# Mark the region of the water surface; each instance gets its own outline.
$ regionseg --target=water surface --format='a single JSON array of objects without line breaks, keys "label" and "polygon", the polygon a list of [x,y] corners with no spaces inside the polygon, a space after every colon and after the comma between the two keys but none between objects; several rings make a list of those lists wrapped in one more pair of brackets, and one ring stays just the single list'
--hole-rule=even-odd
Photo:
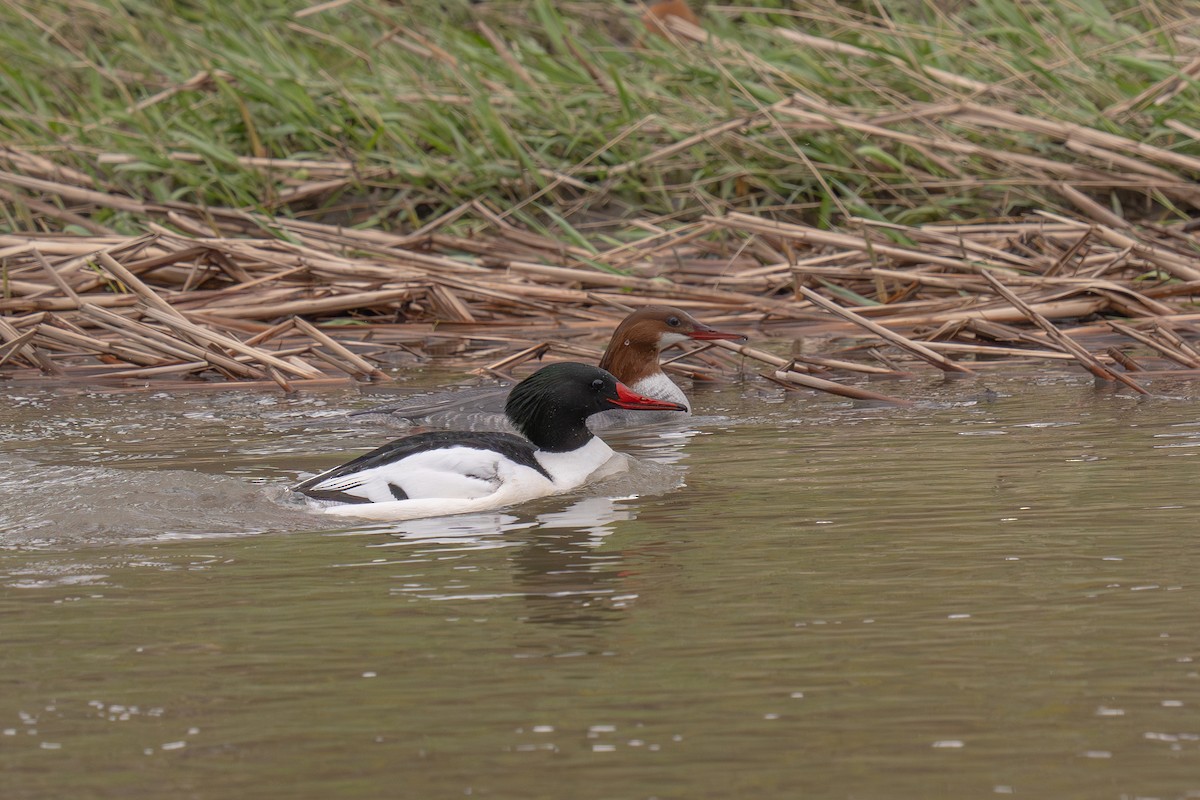
[{"label": "water surface", "polygon": [[1045,798],[1200,798],[1200,600],[1195,491],[1200,424],[1190,386],[1155,386],[1161,396],[1140,400],[1067,373],[1030,376],[889,384],[883,390],[922,400],[914,409],[863,408],[832,398],[737,385],[693,394],[700,416],[675,427],[608,438],[641,461],[629,476],[517,508],[442,520],[362,524],[310,514],[285,491],[296,478],[354,456],[394,435],[340,415],[378,401],[347,392],[289,398],[233,392],[180,395],[9,389],[0,430],[0,682],[0,762],[7,798],[441,798],[983,797],[1006,793]]}]

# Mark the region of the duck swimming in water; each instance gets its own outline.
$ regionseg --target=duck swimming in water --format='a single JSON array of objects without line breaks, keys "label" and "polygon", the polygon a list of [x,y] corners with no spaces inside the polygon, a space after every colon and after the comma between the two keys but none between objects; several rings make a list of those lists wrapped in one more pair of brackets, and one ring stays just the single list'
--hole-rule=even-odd
[{"label": "duck swimming in water", "polygon": [[321,508],[325,513],[396,520],[483,511],[577,488],[618,455],[586,426],[589,417],[613,409],[635,412],[684,412],[685,404],[651,398],[634,392],[602,368],[567,362],[547,365],[519,383],[509,395],[504,409],[510,424],[523,435],[498,432],[438,431],[402,438],[300,483],[294,490],[314,500],[333,502]]},{"label": "duck swimming in water", "polygon": [[[645,396],[675,402],[685,406],[687,413],[691,412],[690,402],[684,393],[661,368],[660,351],[672,345],[689,340],[701,341],[728,340],[745,341],[745,335],[717,330],[697,320],[685,311],[669,306],[649,306],[632,313],[616,328],[599,363],[600,367],[610,372],[634,391]],[[675,412],[632,413],[621,409],[612,409],[594,416],[588,423],[593,430],[648,424],[678,419],[682,416]]]}]

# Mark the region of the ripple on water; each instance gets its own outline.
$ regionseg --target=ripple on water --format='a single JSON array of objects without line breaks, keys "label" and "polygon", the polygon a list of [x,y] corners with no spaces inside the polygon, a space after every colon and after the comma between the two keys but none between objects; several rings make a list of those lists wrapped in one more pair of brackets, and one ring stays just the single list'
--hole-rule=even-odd
[{"label": "ripple on water", "polygon": [[[608,796],[850,796],[902,798],[1011,794],[1045,797],[1186,796],[1200,792],[1200,732],[1192,721],[1199,698],[1194,477],[1175,457],[1194,451],[1194,406],[1175,399],[1133,400],[1077,377],[1005,382],[990,378],[893,386],[937,401],[914,409],[866,409],[797,392],[763,401],[735,386],[698,395],[711,412],[677,428],[621,433],[612,444],[643,459],[634,472],[581,491],[487,514],[400,523],[339,521],[340,529],[285,502],[282,491],[294,478],[375,446],[391,435],[337,421],[326,407],[289,397],[258,405],[244,398],[37,400],[18,413],[44,419],[28,440],[11,428],[5,452],[19,457],[0,476],[0,533],[7,544],[43,541],[60,553],[4,553],[5,621],[4,675],[18,690],[0,696],[0,743],[35,797],[117,795],[142,774],[157,793],[245,796],[248,786],[304,785],[313,797],[377,798],[380,763],[414,796],[550,797],[558,788]],[[303,531],[317,534],[192,542],[221,532]],[[106,435],[105,421],[129,425],[122,438]]]},{"label": "ripple on water", "polygon": [[148,538],[254,534],[267,530],[298,530],[318,528],[312,516],[278,503],[279,490],[263,488],[234,478],[175,470],[125,470],[99,466],[64,466],[39,464],[14,458],[7,472],[0,474],[0,536],[6,546],[48,546],[129,541]]}]

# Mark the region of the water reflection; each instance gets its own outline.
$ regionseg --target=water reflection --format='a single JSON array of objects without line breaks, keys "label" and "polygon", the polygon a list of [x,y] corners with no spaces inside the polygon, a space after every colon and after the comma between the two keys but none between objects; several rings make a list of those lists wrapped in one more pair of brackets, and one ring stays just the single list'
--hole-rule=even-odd
[{"label": "water reflection", "polygon": [[476,564],[464,564],[454,579],[436,587],[414,579],[395,588],[394,594],[431,601],[478,601],[484,603],[510,597],[523,597],[529,606],[528,622],[587,626],[612,621],[614,609],[626,607],[635,597],[631,595],[616,599],[622,574],[623,553],[602,547],[619,523],[636,519],[637,497],[616,497],[600,494],[573,499],[566,507],[528,515],[514,513],[484,513],[445,518],[398,522],[336,535],[386,537],[365,545],[370,552],[404,550],[402,557],[391,556],[338,565],[345,567],[414,565],[459,558],[474,551],[507,549],[510,554],[506,563],[511,572],[508,581],[473,581],[470,576],[480,570]]},{"label": "water reflection", "polygon": [[588,627],[612,623],[637,596],[625,594],[617,601],[623,576],[624,554],[619,550],[601,548],[615,528],[615,523],[636,519],[635,506],[628,502],[634,498],[589,497],[576,502],[564,510],[539,516],[539,530],[521,535],[527,545],[515,551],[511,559],[514,570],[514,584],[522,589],[528,609],[527,621],[535,623],[582,627]]},{"label": "water reflection", "polygon": [[527,622],[588,627],[609,622],[637,596],[621,593],[623,553],[603,547],[618,525],[637,519],[641,498],[670,492],[684,486],[686,445],[699,431],[691,428],[660,431],[650,429],[629,431],[617,447],[638,456],[630,460],[629,469],[581,489],[582,496],[547,498],[515,509],[430,519],[370,523],[331,536],[370,538],[366,550],[390,554],[344,564],[340,567],[371,567],[424,564],[458,558],[476,551],[507,550],[509,575],[506,581],[470,579],[478,567],[464,563],[453,581],[435,587],[415,579],[396,587],[397,595],[435,601],[492,601],[508,597],[523,597],[529,608]]},{"label": "water reflection", "polygon": [[[334,538],[365,538],[366,559],[337,563],[338,568],[403,569],[390,593],[409,602],[479,603],[482,607],[507,599],[520,598],[527,608],[520,621],[585,633],[617,621],[638,596],[623,589],[625,554],[606,545],[619,526],[636,520],[643,498],[667,493],[684,486],[686,445],[698,433],[697,429],[628,432],[618,449],[636,453],[627,471],[612,475],[569,496],[550,497],[520,507],[498,511],[419,520],[374,522],[327,534]],[[520,646],[530,653],[563,653],[562,643],[532,640]],[[431,565],[455,563],[449,576],[440,570],[441,580],[429,581]],[[508,554],[502,562],[480,560],[479,555],[491,551]]]}]

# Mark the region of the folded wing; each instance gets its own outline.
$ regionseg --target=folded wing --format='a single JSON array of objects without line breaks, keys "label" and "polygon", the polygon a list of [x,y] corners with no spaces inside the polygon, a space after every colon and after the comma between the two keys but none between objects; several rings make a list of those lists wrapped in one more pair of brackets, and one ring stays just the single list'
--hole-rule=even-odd
[{"label": "folded wing", "polygon": [[399,500],[440,498],[473,499],[490,495],[498,491],[507,476],[503,473],[514,465],[528,467],[550,478],[534,455],[535,448],[528,441],[514,435],[496,433],[434,432],[400,439],[345,464],[309,479],[298,485],[295,490],[313,498],[348,503],[375,503]]}]

